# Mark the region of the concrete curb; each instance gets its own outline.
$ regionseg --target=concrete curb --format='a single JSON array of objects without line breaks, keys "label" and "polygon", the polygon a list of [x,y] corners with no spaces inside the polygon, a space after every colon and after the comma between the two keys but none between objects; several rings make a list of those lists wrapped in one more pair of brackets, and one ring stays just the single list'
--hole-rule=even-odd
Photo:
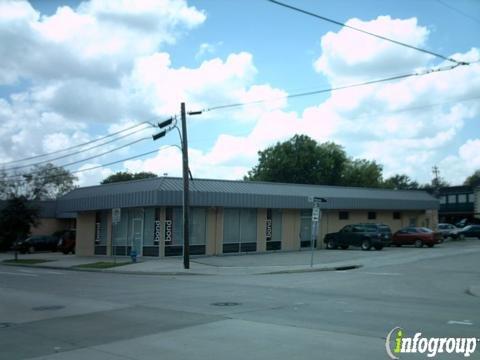
[{"label": "concrete curb", "polygon": [[[64,267],[48,265],[26,264],[4,263],[2,262],[3,265],[12,266],[58,270],[86,272],[95,272],[126,275],[145,275],[168,276],[184,276],[188,275],[199,276],[205,276],[228,275],[234,276],[245,275],[245,272],[229,273],[228,270],[224,273],[218,271],[214,273],[204,272],[170,271],[134,271],[105,269],[99,269],[79,268],[78,266]],[[314,272],[333,271],[341,271],[358,269],[364,266],[360,264],[356,264],[354,265],[348,265],[325,267],[319,267],[295,269],[290,269],[260,272],[247,272],[247,275],[266,275],[289,274]],[[220,267],[215,268],[220,270]]]},{"label": "concrete curb", "polygon": [[276,271],[260,273],[255,274],[258,275],[270,275],[282,274],[305,273],[312,272],[335,271],[342,271],[359,269],[360,268],[364,266],[360,264],[355,264],[357,265],[349,265],[341,266],[314,268],[296,269]]}]

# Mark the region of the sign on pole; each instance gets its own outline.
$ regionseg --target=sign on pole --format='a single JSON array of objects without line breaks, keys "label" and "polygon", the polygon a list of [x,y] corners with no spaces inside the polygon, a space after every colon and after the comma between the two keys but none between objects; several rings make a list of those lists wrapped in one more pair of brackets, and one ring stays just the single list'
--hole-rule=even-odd
[{"label": "sign on pole", "polygon": [[112,223],[114,224],[118,224],[121,220],[121,209],[119,208],[113,208],[112,211]]}]

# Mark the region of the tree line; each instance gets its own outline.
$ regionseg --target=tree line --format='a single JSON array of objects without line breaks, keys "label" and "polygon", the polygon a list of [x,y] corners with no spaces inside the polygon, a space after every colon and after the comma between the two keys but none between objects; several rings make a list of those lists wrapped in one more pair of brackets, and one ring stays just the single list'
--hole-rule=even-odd
[{"label": "tree line", "polygon": [[[429,183],[421,184],[404,174],[396,174],[387,178],[383,178],[383,166],[375,161],[364,159],[354,159],[348,156],[344,148],[332,142],[318,143],[307,135],[296,135],[284,142],[279,142],[272,146],[258,152],[258,162],[243,179],[248,180],[324,185],[381,188],[403,190],[425,190],[430,191],[450,184],[440,177],[435,178]],[[464,185],[480,186],[480,170],[478,170],[466,179]]]}]

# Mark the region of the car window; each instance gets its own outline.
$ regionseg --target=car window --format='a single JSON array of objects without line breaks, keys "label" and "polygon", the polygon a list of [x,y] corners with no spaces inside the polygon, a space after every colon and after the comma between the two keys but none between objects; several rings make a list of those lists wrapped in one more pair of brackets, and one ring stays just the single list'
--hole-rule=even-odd
[{"label": "car window", "polygon": [[444,230],[448,228],[448,226],[443,224],[439,224],[438,229],[443,230]]},{"label": "car window", "polygon": [[417,233],[417,229],[415,228],[407,228],[407,232],[410,233]]},{"label": "car window", "polygon": [[432,230],[428,228],[425,228],[421,227],[423,228],[418,228],[418,231],[424,233],[430,233],[434,232]]},{"label": "car window", "polygon": [[352,227],[349,225],[346,226],[341,229],[341,232],[350,232],[352,231]]},{"label": "car window", "polygon": [[353,227],[353,232],[363,232],[364,230],[364,228],[362,226],[358,225],[354,226]]}]

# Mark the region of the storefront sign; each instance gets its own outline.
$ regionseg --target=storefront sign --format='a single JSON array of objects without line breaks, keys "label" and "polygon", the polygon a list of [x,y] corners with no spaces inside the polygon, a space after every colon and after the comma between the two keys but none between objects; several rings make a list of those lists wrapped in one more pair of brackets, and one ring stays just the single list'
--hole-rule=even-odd
[{"label": "storefront sign", "polygon": [[159,244],[161,233],[161,226],[160,213],[160,209],[155,209],[155,213],[154,230],[154,244],[157,245]]},{"label": "storefront sign", "polygon": [[173,233],[173,209],[171,208],[166,208],[166,212],[165,229],[165,244],[169,246],[172,242],[173,236],[172,231]]},{"label": "storefront sign", "polygon": [[272,209],[267,209],[267,215],[265,227],[266,241],[271,241],[272,239]]}]

